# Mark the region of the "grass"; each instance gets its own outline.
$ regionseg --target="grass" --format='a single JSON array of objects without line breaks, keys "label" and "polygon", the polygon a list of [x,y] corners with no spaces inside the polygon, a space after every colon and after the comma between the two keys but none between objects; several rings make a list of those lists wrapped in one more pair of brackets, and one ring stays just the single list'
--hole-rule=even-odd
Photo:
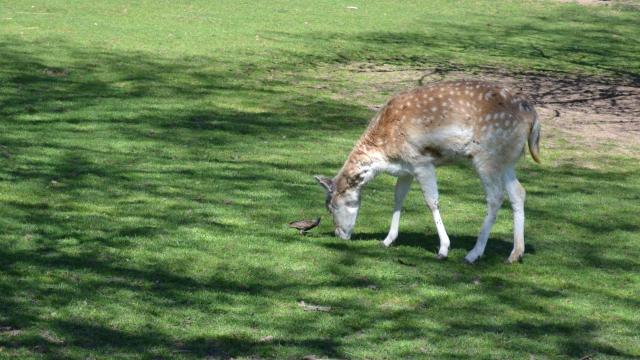
[{"label": "grass", "polygon": [[[640,357],[640,276],[637,271],[640,261],[640,166],[636,160],[603,151],[587,152],[567,144],[542,151],[546,165],[536,166],[528,158],[520,163],[518,173],[527,190],[527,254],[522,264],[504,265],[511,246],[510,211],[502,209],[483,260],[476,266],[463,265],[462,257],[473,245],[485,211],[480,183],[467,167],[453,166],[439,170],[442,214],[453,242],[448,262],[435,261],[437,237],[416,186],[407,200],[397,247],[380,248],[390,219],[393,179],[383,175],[366,188],[354,241],[345,242],[332,237],[329,218],[305,238],[286,227],[287,221],[324,214],[323,194],[311,175],[336,173],[372,112],[333,92],[349,90],[349,80],[340,65],[355,62],[423,67],[455,67],[471,72],[487,67],[592,74],[637,79],[640,74],[639,12],[625,7],[586,7],[556,3],[470,1],[455,6],[442,0],[425,3],[356,2],[158,2],[1,1],[0,28],[0,358],[300,358],[306,355],[339,358],[631,358]],[[333,307],[330,312],[304,312],[300,302]],[[371,90],[371,99],[382,102],[387,95]],[[584,168],[576,158],[598,165]]]}]

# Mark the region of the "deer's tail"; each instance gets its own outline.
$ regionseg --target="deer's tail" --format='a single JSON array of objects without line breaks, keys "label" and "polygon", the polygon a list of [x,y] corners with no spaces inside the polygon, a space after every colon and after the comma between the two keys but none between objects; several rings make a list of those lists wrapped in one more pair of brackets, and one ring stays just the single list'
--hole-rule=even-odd
[{"label": "deer's tail", "polygon": [[534,109],[534,118],[530,130],[528,137],[528,145],[530,153],[535,162],[541,163],[539,151],[540,132],[541,128],[539,119],[537,113]]}]

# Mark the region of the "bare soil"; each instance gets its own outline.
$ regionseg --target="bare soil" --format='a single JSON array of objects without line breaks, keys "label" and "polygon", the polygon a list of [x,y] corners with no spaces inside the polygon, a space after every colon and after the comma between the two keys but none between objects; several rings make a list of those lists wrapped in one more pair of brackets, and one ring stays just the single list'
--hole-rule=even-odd
[{"label": "bare soil", "polygon": [[373,110],[379,109],[383,102],[374,103],[371,99],[386,101],[379,94],[392,94],[409,88],[436,81],[462,79],[480,79],[497,82],[524,93],[533,99],[542,122],[545,141],[548,147],[554,147],[566,142],[590,149],[600,148],[605,144],[608,149],[624,155],[640,157],[640,79],[607,78],[603,77],[547,73],[515,73],[497,69],[487,69],[471,74],[462,70],[422,69],[404,69],[387,65],[379,66],[363,63],[347,64],[343,70],[355,73],[357,91],[334,94],[340,99],[349,98]]},{"label": "bare soil", "polygon": [[609,5],[613,2],[610,0],[556,0],[557,2],[566,3],[576,3],[582,5]]},{"label": "bare soil", "polygon": [[606,6],[619,5],[633,7],[640,7],[640,2],[637,0],[556,0],[557,2],[564,3],[576,3],[580,5],[591,6]]}]

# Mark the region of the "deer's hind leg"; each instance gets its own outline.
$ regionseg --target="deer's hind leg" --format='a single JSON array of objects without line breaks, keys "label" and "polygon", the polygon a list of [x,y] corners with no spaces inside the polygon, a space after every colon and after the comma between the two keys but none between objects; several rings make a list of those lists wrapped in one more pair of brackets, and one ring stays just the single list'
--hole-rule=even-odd
[{"label": "deer's hind leg", "polygon": [[523,256],[525,248],[524,241],[524,220],[525,216],[524,207],[526,192],[517,179],[513,167],[509,167],[502,177],[511,203],[513,214],[514,247],[507,261],[511,263],[518,261]]},{"label": "deer's hind leg", "polygon": [[465,260],[470,263],[473,263],[484,254],[487,242],[491,229],[495,222],[498,211],[502,204],[504,196],[504,186],[502,172],[487,171],[481,168],[477,167],[478,173],[485,189],[487,205],[487,211],[480,234],[473,249],[465,256]]},{"label": "deer's hind leg", "polygon": [[438,253],[438,258],[443,259],[447,258],[450,245],[450,240],[447,234],[439,212],[438,193],[435,169],[434,165],[428,165],[415,170],[415,176],[421,187],[425,201],[432,213],[440,241],[440,245]]}]

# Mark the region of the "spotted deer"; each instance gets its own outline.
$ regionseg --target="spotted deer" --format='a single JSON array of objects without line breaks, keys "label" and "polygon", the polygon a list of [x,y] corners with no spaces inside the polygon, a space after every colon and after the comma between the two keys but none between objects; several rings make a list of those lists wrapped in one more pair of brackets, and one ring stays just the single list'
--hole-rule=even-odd
[{"label": "spotted deer", "polygon": [[359,209],[361,188],[379,173],[385,172],[397,177],[395,189],[395,204],[388,234],[382,243],[389,247],[397,238],[402,205],[414,177],[419,183],[427,206],[431,211],[440,241],[438,259],[448,257],[450,242],[440,215],[435,167],[462,159],[468,159],[480,177],[486,194],[487,212],[475,246],[464,258],[471,264],[483,255],[490,232],[502,203],[506,188],[513,212],[514,247],[507,261],[512,262],[520,259],[524,252],[524,211],[525,191],[515,176],[514,165],[523,153],[525,141],[534,160],[539,163],[540,125],[536,111],[525,97],[497,84],[480,81],[455,81],[436,83],[402,93],[389,100],[375,116],[351,152],[339,173],[333,178],[318,176],[314,177],[326,190],[326,205],[333,218],[336,235],[343,239],[350,239]]}]

